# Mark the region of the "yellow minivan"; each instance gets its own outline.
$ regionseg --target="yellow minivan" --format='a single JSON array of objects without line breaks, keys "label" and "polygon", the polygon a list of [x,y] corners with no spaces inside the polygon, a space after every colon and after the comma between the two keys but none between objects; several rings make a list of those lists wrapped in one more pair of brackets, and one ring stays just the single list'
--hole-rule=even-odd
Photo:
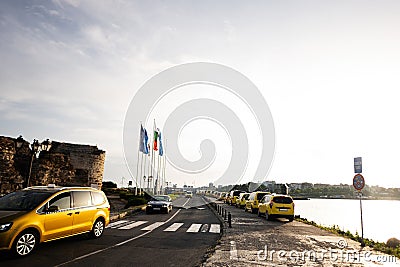
[{"label": "yellow minivan", "polygon": [[26,256],[30,254],[39,243],[53,240],[84,233],[90,233],[90,237],[97,238],[102,236],[105,226],[109,224],[110,206],[106,197],[102,191],[87,187],[61,187],[50,185],[48,186],[35,186],[11,193],[0,198],[0,250],[10,250],[17,256]]},{"label": "yellow minivan", "polygon": [[265,195],[270,194],[269,192],[257,191],[250,193],[248,200],[246,202],[245,211],[249,210],[250,211],[253,213],[255,213],[259,210],[258,209],[259,202]]},{"label": "yellow minivan", "polygon": [[286,218],[290,220],[288,221],[293,221],[294,217],[294,203],[292,197],[287,195],[274,194],[270,195],[266,195],[260,202],[258,212],[258,216],[264,215],[268,221],[274,218]]}]

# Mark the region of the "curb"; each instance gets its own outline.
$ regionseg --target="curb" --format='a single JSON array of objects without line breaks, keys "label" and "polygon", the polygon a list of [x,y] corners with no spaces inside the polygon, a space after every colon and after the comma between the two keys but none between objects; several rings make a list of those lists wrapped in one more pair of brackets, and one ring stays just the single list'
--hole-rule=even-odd
[{"label": "curb", "polygon": [[144,205],[132,207],[133,208],[128,208],[128,210],[120,211],[118,214],[110,215],[110,221],[112,221],[120,219],[126,216],[131,215],[137,212],[140,212],[146,205],[145,203]]}]

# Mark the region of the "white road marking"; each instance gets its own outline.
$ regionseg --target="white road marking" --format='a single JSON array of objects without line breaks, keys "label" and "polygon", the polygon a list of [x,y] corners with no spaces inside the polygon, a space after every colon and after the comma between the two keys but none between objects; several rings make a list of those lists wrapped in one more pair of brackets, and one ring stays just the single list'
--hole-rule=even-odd
[{"label": "white road marking", "polygon": [[234,241],[230,241],[230,259],[233,260],[238,260],[238,255],[236,246],[236,242]]},{"label": "white road marking", "polygon": [[114,222],[113,222],[109,224],[106,228],[113,228],[118,225],[128,222],[127,220],[122,220]]},{"label": "white road marking", "polygon": [[162,225],[166,223],[164,222],[156,222],[146,227],[141,229],[143,231],[152,231]]},{"label": "white road marking", "polygon": [[199,231],[202,225],[203,224],[192,224],[188,230],[185,232],[192,232],[194,233]]},{"label": "white road marking", "polygon": [[212,233],[220,233],[220,224],[211,224],[209,232]]},{"label": "white road marking", "polygon": [[117,228],[120,230],[127,230],[131,229],[135,227],[137,227],[148,222],[149,221],[136,221],[138,222],[133,222],[122,227]]},{"label": "white road marking", "polygon": [[164,230],[166,232],[174,232],[178,230],[184,223],[175,223],[173,224]]},{"label": "white road marking", "polygon": [[182,207],[184,207],[190,200],[190,198],[188,198],[188,200],[184,203]]},{"label": "white road marking", "polygon": [[[152,232],[153,231],[147,231],[142,234],[131,238],[116,244],[105,248],[104,249],[100,249],[87,254],[81,256],[66,262],[56,265],[55,266],[55,267],[62,266],[75,262],[93,255],[103,252],[112,248],[115,248],[123,245],[132,241],[140,238]],[[181,210],[177,210],[177,212],[176,212],[166,221],[163,223],[167,223],[170,221],[177,215],[178,215]]]}]

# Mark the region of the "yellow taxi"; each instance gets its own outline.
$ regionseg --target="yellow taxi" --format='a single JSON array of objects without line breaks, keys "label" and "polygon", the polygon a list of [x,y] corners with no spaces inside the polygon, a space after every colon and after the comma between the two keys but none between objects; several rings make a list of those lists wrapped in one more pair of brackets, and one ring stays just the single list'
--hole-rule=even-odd
[{"label": "yellow taxi", "polygon": [[259,201],[266,195],[271,193],[267,192],[259,191],[256,191],[251,193],[250,194],[248,200],[246,201],[245,210],[246,211],[251,211],[252,213],[256,213],[258,210]]},{"label": "yellow taxi", "polygon": [[250,194],[251,193],[240,193],[240,194],[236,201],[236,207],[240,208],[244,208],[246,204],[246,200],[247,201]]},{"label": "yellow taxi", "polygon": [[229,195],[229,202],[227,202],[231,205],[236,205],[236,202],[238,198],[241,193],[245,193],[245,191],[237,190],[232,190]]},{"label": "yellow taxi", "polygon": [[28,256],[40,242],[46,242],[66,237],[84,233],[89,233],[91,237],[98,238],[102,236],[105,228],[109,223],[110,206],[106,197],[102,191],[93,188],[85,187],[60,187],[53,185],[47,186],[35,186],[8,194],[0,198],[0,250],[9,250],[17,256]]},{"label": "yellow taxi", "polygon": [[294,203],[292,197],[287,195],[273,194],[264,196],[259,205],[258,214],[260,216],[265,216],[267,220],[271,220],[273,218],[286,218],[290,220],[288,221],[293,221],[294,217]]}]

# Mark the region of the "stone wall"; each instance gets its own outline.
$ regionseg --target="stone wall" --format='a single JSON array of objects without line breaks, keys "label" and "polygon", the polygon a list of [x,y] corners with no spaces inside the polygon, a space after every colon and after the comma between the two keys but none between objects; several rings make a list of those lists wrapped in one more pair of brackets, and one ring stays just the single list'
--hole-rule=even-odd
[{"label": "stone wall", "polygon": [[[94,186],[101,188],[103,178],[105,157],[105,152],[94,146],[64,143],[53,141],[49,151],[41,151],[38,155],[38,157],[33,159],[32,169],[30,181],[30,186],[39,185],[46,185],[50,183],[66,186]],[[29,166],[32,156],[28,142],[24,142],[21,148],[16,148],[16,139],[14,138],[0,136],[0,194],[6,193],[21,189],[25,186],[29,172]]]},{"label": "stone wall", "polygon": [[15,143],[15,139],[6,137],[0,136],[0,193],[5,193],[18,190],[23,188],[24,179],[21,173],[25,173],[24,170],[17,170],[16,150]]}]

